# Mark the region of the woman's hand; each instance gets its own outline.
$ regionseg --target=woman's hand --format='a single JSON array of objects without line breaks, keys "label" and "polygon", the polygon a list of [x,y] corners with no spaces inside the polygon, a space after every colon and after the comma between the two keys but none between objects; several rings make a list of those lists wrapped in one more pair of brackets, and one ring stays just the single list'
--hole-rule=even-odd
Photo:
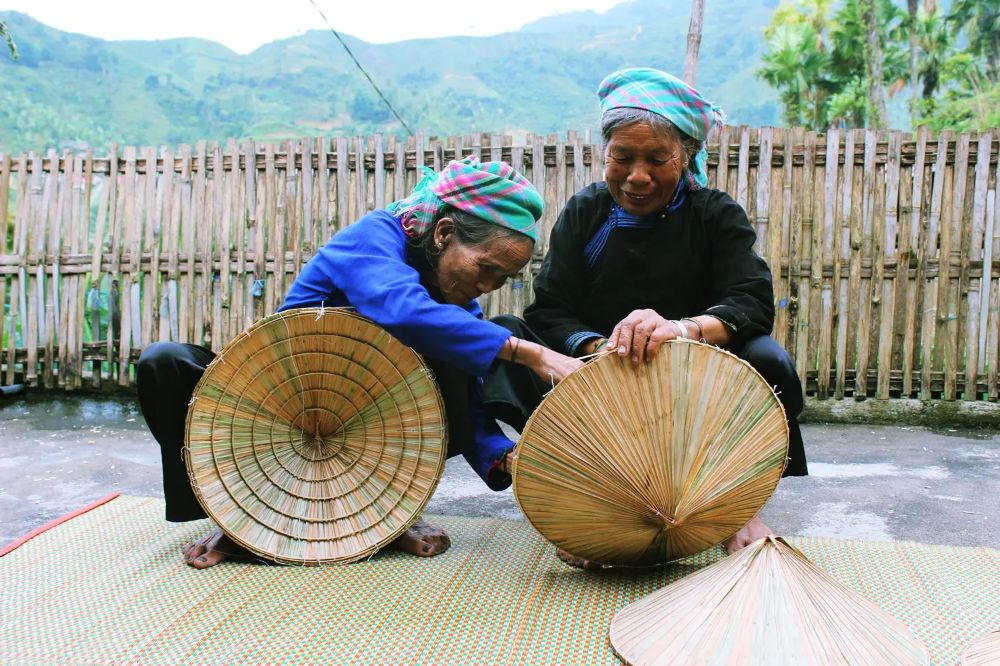
[{"label": "woman's hand", "polygon": [[607,348],[616,351],[621,357],[631,357],[631,361],[635,364],[654,359],[661,345],[669,340],[684,336],[684,332],[676,321],[665,319],[652,309],[633,310],[634,311],[616,325],[608,341]]},{"label": "woman's hand", "polygon": [[540,351],[537,362],[528,366],[546,383],[557,384],[574,371],[584,366],[583,361],[562,354],[540,345],[535,345]]},{"label": "woman's hand", "polygon": [[526,366],[545,382],[553,385],[561,381],[570,374],[584,365],[583,361],[565,355],[538,344],[511,336],[504,345],[498,355],[502,359]]}]

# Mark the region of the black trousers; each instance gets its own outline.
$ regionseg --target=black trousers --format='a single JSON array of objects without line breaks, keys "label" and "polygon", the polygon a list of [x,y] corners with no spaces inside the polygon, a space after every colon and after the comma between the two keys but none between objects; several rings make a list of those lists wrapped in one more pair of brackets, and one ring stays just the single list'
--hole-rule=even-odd
[{"label": "black trousers", "polygon": [[[197,345],[173,342],[156,342],[145,348],[137,363],[137,386],[140,408],[152,435],[160,445],[167,521],[176,522],[190,521],[207,517],[192,489],[183,455],[187,409],[196,385],[215,356],[210,350]],[[434,375],[442,394],[449,431],[448,457],[464,453],[472,447],[474,433],[469,398],[475,379],[450,364],[424,358]]]},{"label": "black trousers", "polygon": [[[730,348],[731,352],[750,363],[778,393],[778,397],[785,409],[789,430],[789,458],[783,476],[802,476],[808,473],[802,436],[797,419],[803,408],[803,394],[800,380],[788,353],[771,336],[758,336],[748,340],[738,348]],[[520,432],[544,395],[551,387],[524,366],[503,362],[494,365],[484,384],[484,402],[489,413]],[[544,345],[541,339],[519,318],[507,315],[500,315],[490,320],[505,327],[518,337]]]}]

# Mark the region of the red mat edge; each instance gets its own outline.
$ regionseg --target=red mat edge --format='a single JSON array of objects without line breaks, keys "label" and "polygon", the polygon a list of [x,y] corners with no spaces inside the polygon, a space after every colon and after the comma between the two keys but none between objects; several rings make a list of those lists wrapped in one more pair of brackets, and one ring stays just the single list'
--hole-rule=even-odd
[{"label": "red mat edge", "polygon": [[111,501],[120,496],[120,492],[114,492],[80,508],[67,514],[53,520],[39,527],[34,529],[8,545],[0,549],[0,558],[15,550],[28,541],[37,536],[61,524]]}]

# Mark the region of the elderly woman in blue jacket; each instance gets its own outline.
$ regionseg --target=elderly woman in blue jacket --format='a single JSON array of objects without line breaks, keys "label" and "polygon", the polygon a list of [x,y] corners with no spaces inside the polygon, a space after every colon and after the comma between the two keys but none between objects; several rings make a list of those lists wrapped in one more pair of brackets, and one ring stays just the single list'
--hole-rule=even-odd
[{"label": "elderly woman in blue jacket", "polygon": [[[515,336],[507,329],[484,319],[476,298],[497,288],[520,271],[531,257],[544,201],[531,183],[507,164],[467,159],[451,163],[438,175],[429,170],[410,196],[372,213],[336,234],[305,266],[289,290],[281,308],[351,306],[424,356],[441,390],[449,427],[449,456],[462,454],[491,489],[502,490],[511,484],[508,455],[514,446],[482,406],[481,380],[498,359],[523,366],[547,382],[558,381],[582,365],[581,361]],[[187,521],[206,517],[190,486],[182,454],[186,409],[196,384],[215,355],[201,346],[161,341],[145,349],[136,368],[140,405],[152,433],[161,446],[167,521]],[[186,562],[202,569],[246,552],[218,529],[183,550]],[[396,547],[416,555],[431,556],[444,552],[451,543],[444,532],[421,521],[395,542]]]}]

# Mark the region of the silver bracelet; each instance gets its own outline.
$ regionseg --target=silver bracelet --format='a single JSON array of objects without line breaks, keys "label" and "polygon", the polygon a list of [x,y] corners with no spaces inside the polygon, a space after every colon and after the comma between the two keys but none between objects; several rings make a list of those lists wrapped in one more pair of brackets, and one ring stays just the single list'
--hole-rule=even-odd
[{"label": "silver bracelet", "polygon": [[682,321],[678,320],[670,320],[675,324],[676,324],[681,332],[681,337],[689,340],[688,330],[686,325]]}]

